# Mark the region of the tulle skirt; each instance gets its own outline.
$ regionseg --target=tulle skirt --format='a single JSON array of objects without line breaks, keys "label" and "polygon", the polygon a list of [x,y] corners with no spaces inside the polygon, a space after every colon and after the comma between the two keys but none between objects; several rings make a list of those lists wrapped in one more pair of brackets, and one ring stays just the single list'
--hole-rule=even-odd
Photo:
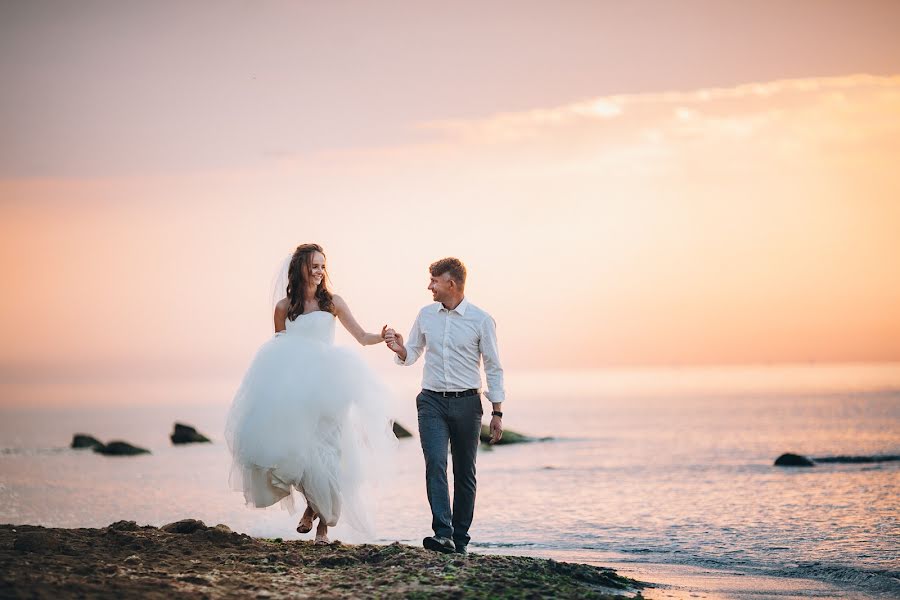
[{"label": "tulle skirt", "polygon": [[230,478],[232,488],[243,493],[248,506],[265,507],[278,503],[293,514],[297,512],[295,492],[303,496],[310,507],[330,526],[340,521],[371,537],[373,528],[368,485],[383,476],[396,444],[387,410],[389,392],[366,364],[351,351],[299,335],[277,334],[261,347],[250,366],[235,397],[227,419],[226,438],[233,460]]}]

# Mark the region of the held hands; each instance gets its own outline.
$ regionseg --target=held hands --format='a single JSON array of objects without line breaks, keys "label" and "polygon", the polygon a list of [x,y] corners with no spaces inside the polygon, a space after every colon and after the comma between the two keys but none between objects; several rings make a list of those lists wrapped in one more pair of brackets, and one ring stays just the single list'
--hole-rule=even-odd
[{"label": "held hands", "polygon": [[388,347],[393,351],[399,355],[404,348],[404,344],[402,335],[398,333],[392,328],[386,328],[386,325],[383,334],[384,338]]}]

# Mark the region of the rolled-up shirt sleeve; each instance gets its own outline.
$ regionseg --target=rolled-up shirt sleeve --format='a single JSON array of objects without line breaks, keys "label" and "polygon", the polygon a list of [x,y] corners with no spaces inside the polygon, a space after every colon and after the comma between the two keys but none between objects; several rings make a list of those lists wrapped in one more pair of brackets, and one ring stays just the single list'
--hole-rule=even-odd
[{"label": "rolled-up shirt sleeve", "polygon": [[407,338],[405,346],[407,353],[406,361],[400,359],[399,355],[395,354],[393,359],[397,365],[409,366],[415,363],[421,355],[425,346],[425,335],[420,323],[421,312],[416,318]]},{"label": "rolled-up shirt sleeve", "polygon": [[496,330],[496,324],[493,318],[489,316],[482,321],[479,346],[481,351],[488,388],[485,395],[491,403],[502,403],[505,399],[505,393],[502,367],[500,361]]}]

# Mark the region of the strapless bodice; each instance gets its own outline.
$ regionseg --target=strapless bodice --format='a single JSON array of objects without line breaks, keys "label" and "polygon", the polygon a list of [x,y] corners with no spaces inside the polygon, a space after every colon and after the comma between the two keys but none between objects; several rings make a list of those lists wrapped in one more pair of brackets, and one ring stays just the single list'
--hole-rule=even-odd
[{"label": "strapless bodice", "polygon": [[300,315],[294,320],[286,320],[285,335],[306,337],[327,344],[333,344],[335,333],[335,317],[329,312],[320,310]]}]

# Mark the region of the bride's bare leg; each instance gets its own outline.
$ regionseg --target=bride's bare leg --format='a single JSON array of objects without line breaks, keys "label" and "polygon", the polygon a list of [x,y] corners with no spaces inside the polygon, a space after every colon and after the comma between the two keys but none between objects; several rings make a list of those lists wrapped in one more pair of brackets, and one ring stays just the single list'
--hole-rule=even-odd
[{"label": "bride's bare leg", "polygon": [[324,519],[320,516],[316,531],[315,542],[318,545],[327,544],[331,543],[327,535],[328,526]]},{"label": "bride's bare leg", "polygon": [[312,530],[313,523],[313,519],[317,516],[313,510],[309,505],[305,511],[299,522],[297,529],[298,533],[307,533]]}]

